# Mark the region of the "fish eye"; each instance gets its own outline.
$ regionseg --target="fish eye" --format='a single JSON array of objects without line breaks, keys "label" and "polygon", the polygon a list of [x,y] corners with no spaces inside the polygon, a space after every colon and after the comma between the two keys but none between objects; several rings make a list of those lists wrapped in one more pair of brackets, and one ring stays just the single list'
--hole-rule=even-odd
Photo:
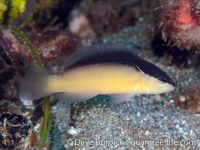
[{"label": "fish eye", "polygon": [[166,84],[168,80],[164,77],[162,76],[161,75],[158,79],[158,82],[162,84]]}]

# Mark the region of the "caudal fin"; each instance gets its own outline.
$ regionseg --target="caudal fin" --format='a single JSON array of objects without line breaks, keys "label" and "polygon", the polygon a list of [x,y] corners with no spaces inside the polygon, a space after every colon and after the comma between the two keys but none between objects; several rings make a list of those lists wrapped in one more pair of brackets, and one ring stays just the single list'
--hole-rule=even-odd
[{"label": "caudal fin", "polygon": [[24,101],[25,100],[33,100],[41,98],[46,96],[52,94],[52,92],[48,91],[46,87],[48,77],[50,74],[50,72],[44,69],[37,67],[31,67],[29,71],[24,77],[21,82],[19,88],[19,96],[20,100]]}]

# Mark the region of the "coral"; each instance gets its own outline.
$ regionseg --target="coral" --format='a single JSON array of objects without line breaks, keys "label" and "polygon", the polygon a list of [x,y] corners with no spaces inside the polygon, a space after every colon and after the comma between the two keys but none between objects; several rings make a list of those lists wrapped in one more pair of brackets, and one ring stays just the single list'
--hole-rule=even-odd
[{"label": "coral", "polygon": [[200,87],[200,83],[199,85],[189,90],[185,90],[182,92],[180,92],[180,94],[177,98],[177,105],[181,107],[182,108],[194,113],[200,113],[200,95],[199,91]]},{"label": "coral", "polygon": [[[78,14],[78,12],[74,12],[73,17],[69,24],[70,31],[77,36],[79,36],[81,38],[93,38],[95,37],[95,33],[93,29],[91,27],[89,23],[89,21],[86,17],[86,16],[82,14]],[[77,13],[76,15],[74,14]]]},{"label": "coral", "polygon": [[[58,18],[58,16],[54,15],[55,10],[59,9],[57,5],[61,2],[60,1],[46,0],[37,0],[39,1],[31,0],[1,0],[0,3],[0,20],[2,25],[8,26],[8,25],[24,27],[27,29],[27,27],[35,30],[32,31],[35,31],[37,24],[37,30],[43,29],[46,27],[49,27],[49,21],[57,22]],[[58,25],[54,25],[54,27],[53,27],[51,23],[50,26],[54,28],[58,28],[57,29],[63,25],[59,21]],[[41,28],[39,29],[39,27],[43,27]],[[50,28],[48,28],[49,32]]]},{"label": "coral", "polygon": [[171,66],[176,66],[174,65],[181,67],[181,68],[186,67],[186,68],[191,67],[194,65],[195,61],[191,62],[191,60],[196,60],[193,57],[197,55],[193,54],[192,49],[190,50],[180,50],[176,45],[172,46],[168,43],[163,41],[160,33],[154,38],[156,39],[152,40],[152,47],[155,55],[159,56],[157,57],[163,57],[159,60],[160,62],[160,63]]},{"label": "coral", "polygon": [[9,51],[12,53],[13,53],[14,56],[24,58],[28,60],[32,58],[31,57],[25,46],[19,42],[9,29],[2,29],[3,36],[7,43],[9,47]]},{"label": "coral", "polygon": [[34,46],[35,44],[36,49],[44,63],[44,65],[48,67],[51,62],[56,62],[60,64],[63,64],[65,61],[66,56],[67,56],[77,49],[77,41],[73,36],[66,32],[62,31],[54,31],[54,32],[37,35],[32,37],[32,38],[36,39],[33,42]]},{"label": "coral", "polygon": [[0,20],[3,20],[3,15],[4,13],[7,9],[7,7],[4,0],[2,0],[0,3]]},{"label": "coral", "polygon": [[[55,32],[40,34],[36,34],[30,35],[30,38],[36,48],[37,53],[38,53],[42,60],[45,66],[49,67],[49,65],[53,63],[52,62],[61,64],[67,56],[77,49],[78,45],[78,40],[76,40],[73,36],[68,33],[64,31],[53,31]],[[7,29],[3,29],[2,31],[4,37],[9,45],[10,49],[9,50],[13,55],[17,57],[22,64],[22,66],[26,66],[29,65],[33,61],[32,57],[26,47],[19,41],[16,38],[11,32],[11,31]],[[23,62],[25,61],[26,63]]]},{"label": "coral", "polygon": [[27,119],[20,115],[8,113],[3,113],[0,117],[0,148],[6,150],[13,150],[14,148],[21,147],[22,149],[26,149],[28,145],[26,142],[29,137],[31,133],[31,126]]},{"label": "coral", "polygon": [[28,32],[29,33],[35,33],[35,34],[39,32],[39,33],[43,33],[47,32],[51,30],[57,30],[62,27],[63,24],[60,22],[58,23],[59,16],[56,16],[54,13],[55,10],[59,9],[58,6],[58,5],[60,2],[61,1],[43,0],[42,0],[35,1],[34,6],[34,7],[32,6],[33,4],[30,6],[30,9],[35,8],[30,12],[29,13],[31,14],[29,20],[27,20],[27,21],[24,27],[23,26],[24,31]]},{"label": "coral", "polygon": [[119,0],[104,0],[100,1],[90,0],[85,0],[81,3],[80,7],[72,11],[70,24],[70,28],[71,32],[77,35],[82,38],[91,37],[89,38],[94,38],[94,36],[99,37],[97,38],[102,37],[106,35],[109,35],[116,32],[125,27],[130,25],[134,25],[135,21],[136,21],[135,16],[136,12],[135,5],[136,1],[134,0],[128,2]]},{"label": "coral", "polygon": [[4,99],[8,99],[12,101],[14,99],[16,99],[17,95],[17,86],[19,81],[19,77],[20,76],[16,75],[16,72],[10,61],[5,53],[6,52],[0,51],[0,100]]},{"label": "coral", "polygon": [[169,40],[174,42],[174,45],[178,46],[181,49],[188,49],[188,50],[199,45],[200,41],[200,36],[199,11],[199,5],[200,3],[196,0],[160,0],[161,5],[160,7],[161,11],[160,24],[161,29],[162,37],[165,41]]},{"label": "coral", "polygon": [[25,107],[22,107],[20,102],[15,101],[15,103],[10,101],[6,99],[2,99],[0,102],[0,114],[5,113],[3,112],[8,112],[16,114],[23,114],[24,113],[22,109]]},{"label": "coral", "polygon": [[[24,0],[4,0],[0,1],[0,20],[4,22],[4,23],[7,22],[9,23],[15,19],[23,13],[25,12],[26,8],[26,2],[28,1]],[[5,14],[6,13],[8,14]]]},{"label": "coral", "polygon": [[19,16],[19,14],[22,14],[26,9],[26,0],[12,0],[10,14],[9,18],[10,16],[10,22]]},{"label": "coral", "polygon": [[178,13],[177,17],[177,21],[183,24],[186,24],[191,22],[192,20],[191,13],[190,15],[191,6],[190,2],[186,0],[182,0],[180,3],[179,8],[177,11],[177,15]]}]

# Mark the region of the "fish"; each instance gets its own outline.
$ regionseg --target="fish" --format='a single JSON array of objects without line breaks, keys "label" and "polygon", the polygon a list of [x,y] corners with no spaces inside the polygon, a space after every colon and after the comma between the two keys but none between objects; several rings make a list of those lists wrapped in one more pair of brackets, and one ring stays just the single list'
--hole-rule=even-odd
[{"label": "fish", "polygon": [[19,99],[23,101],[29,101],[38,99],[49,95],[53,95],[59,99],[64,99],[70,102],[80,102],[88,100],[98,95],[106,95],[110,97],[110,103],[113,104],[123,102],[135,94],[159,94],[169,92],[175,90],[175,84],[173,81],[165,72],[155,65],[147,61],[142,59],[138,56],[130,49],[118,44],[94,44],[94,45],[78,49],[67,58],[64,67],[63,73],[58,74],[39,67],[30,67],[29,71],[22,79],[19,86]]}]

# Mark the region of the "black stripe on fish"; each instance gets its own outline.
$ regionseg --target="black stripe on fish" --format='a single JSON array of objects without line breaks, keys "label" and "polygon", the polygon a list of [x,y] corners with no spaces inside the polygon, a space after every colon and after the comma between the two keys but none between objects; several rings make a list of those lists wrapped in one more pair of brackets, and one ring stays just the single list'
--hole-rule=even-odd
[{"label": "black stripe on fish", "polygon": [[142,73],[147,74],[162,81],[162,82],[171,84],[171,85],[175,86],[174,82],[172,80],[166,73],[156,66],[149,62],[139,58],[138,56],[133,53],[133,51],[123,46],[116,44],[103,44],[101,45],[97,44],[95,45],[83,48],[78,50],[68,58],[66,63],[65,70],[73,69],[79,67],[91,66],[104,64],[107,65],[111,64],[120,65],[124,65],[128,66],[133,67],[138,71]]}]

